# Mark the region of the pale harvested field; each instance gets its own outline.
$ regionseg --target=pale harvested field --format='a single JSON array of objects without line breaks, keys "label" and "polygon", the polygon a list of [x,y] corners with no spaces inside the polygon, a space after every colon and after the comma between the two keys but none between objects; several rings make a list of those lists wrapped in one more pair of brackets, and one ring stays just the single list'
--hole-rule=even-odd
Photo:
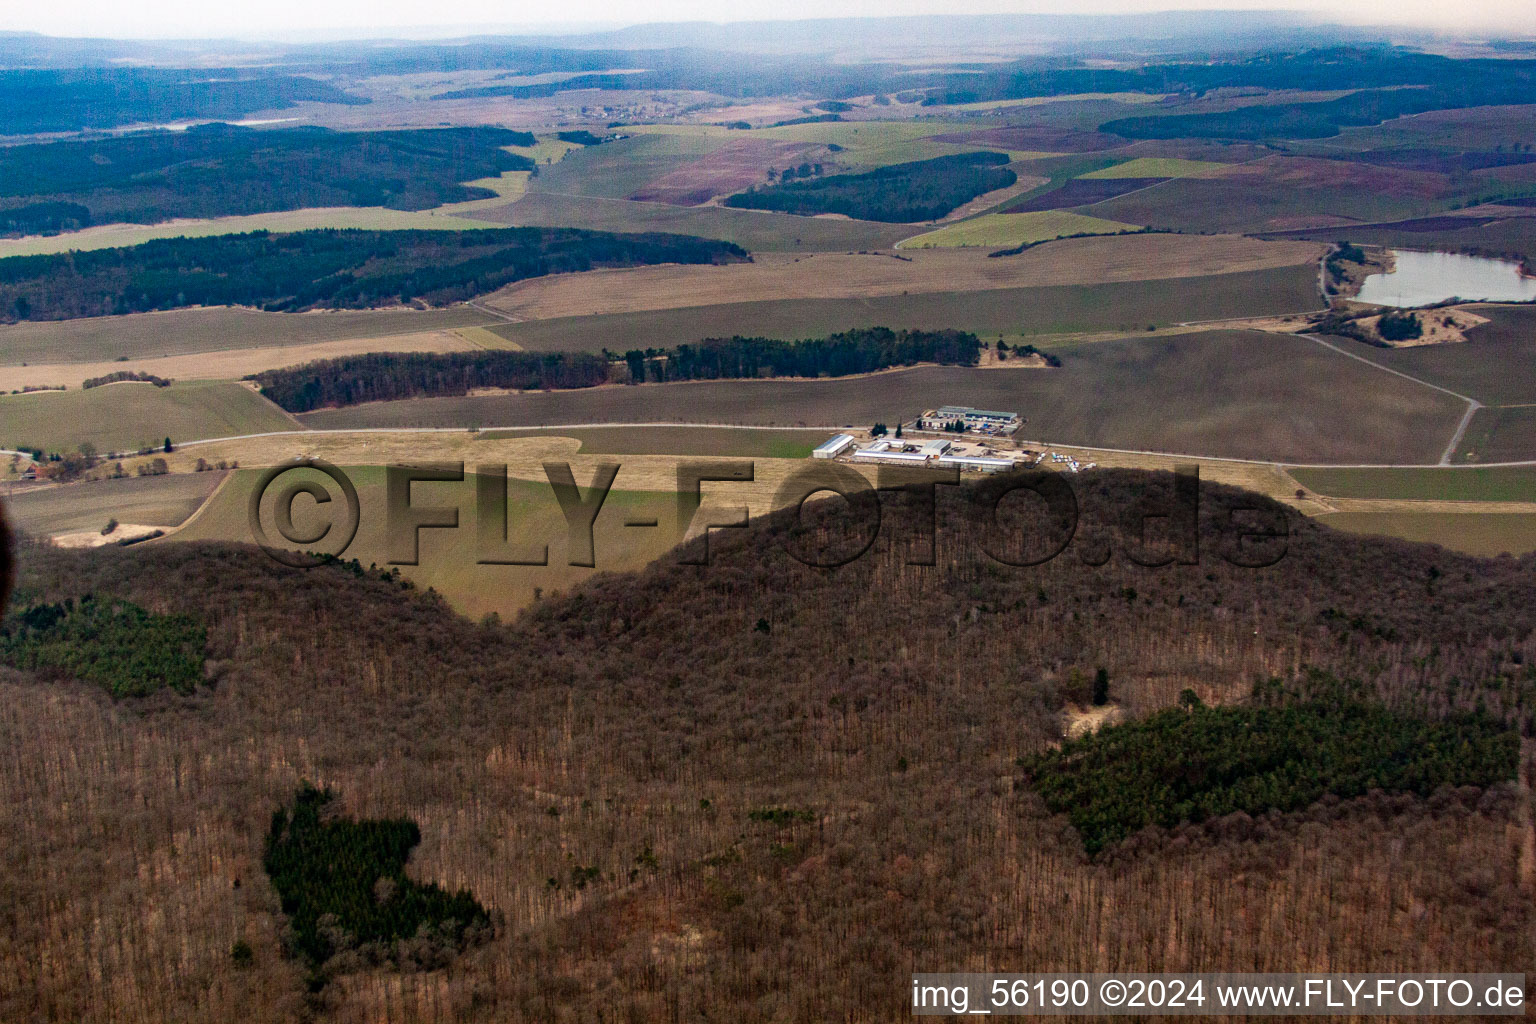
[{"label": "pale harvested field", "polygon": [[[505,202],[505,197],[496,197],[420,211],[402,211],[379,207],[344,207],[316,208],[204,219],[179,219],[153,224],[107,224],[55,235],[0,239],[0,257],[49,254],[130,246],[158,239],[244,233],[260,230],[287,232],[325,228],[457,230],[483,229],[494,225],[457,214]],[[491,188],[486,180],[472,183]]]},{"label": "pale harvested field", "polygon": [[787,251],[816,252],[837,249],[870,249],[887,247],[911,231],[910,226],[875,222],[814,218],[764,211],[739,210],[717,206],[682,207],[579,194],[553,187],[550,175],[541,175],[538,188],[528,192],[520,200],[477,212],[475,218],[512,226],[580,227],[595,230],[630,232],[660,231],[733,241],[752,251]]},{"label": "pale harvested field", "polygon": [[208,307],[63,321],[31,322],[0,326],[0,364],[13,366],[23,363],[100,363],[127,357],[131,360],[164,358],[178,355],[288,346],[416,334],[497,323],[495,318],[466,305],[428,310],[411,309],[272,313],[247,308]]},{"label": "pale harvested field", "polygon": [[582,454],[609,454],[696,455],[747,458],[808,458],[814,448],[828,438],[828,432],[815,429],[740,429],[691,426],[651,426],[533,429],[528,428],[484,431],[479,435],[482,440],[527,437],[537,435],[570,437],[580,441]]},{"label": "pale harvested field", "polygon": [[201,506],[226,474],[216,471],[201,473],[186,472],[154,477],[134,477],[53,485],[9,488],[5,501],[6,514],[12,524],[31,535],[46,536],[93,529],[99,531],[111,519],[160,528],[178,527]]},{"label": "pale harvested field", "polygon": [[292,366],[315,360],[378,352],[449,352],[491,347],[513,347],[487,331],[467,337],[463,332],[474,332],[477,327],[383,337],[368,337],[303,345],[259,347],[154,358],[136,358],[125,361],[54,363],[0,366],[0,391],[10,391],[34,385],[61,385],[76,389],[84,380],[120,371],[140,371],[173,380],[231,380],[270,369]]},{"label": "pale harvested field", "polygon": [[1292,241],[1269,242],[1231,235],[1214,236],[1149,234],[1063,240],[1007,258],[990,258],[980,251],[911,251],[899,259],[887,254],[817,253],[798,256],[786,253],[757,253],[752,263],[721,266],[660,266],[539,278],[514,284],[482,300],[482,304],[528,320],[794,298],[845,298],[1166,279],[1259,270],[1301,264],[1320,258],[1326,245]]}]

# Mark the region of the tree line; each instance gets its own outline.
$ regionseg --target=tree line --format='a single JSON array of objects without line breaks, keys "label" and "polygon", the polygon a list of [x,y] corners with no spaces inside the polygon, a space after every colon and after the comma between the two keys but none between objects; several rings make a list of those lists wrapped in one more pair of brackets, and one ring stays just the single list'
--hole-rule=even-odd
[{"label": "tree line", "polygon": [[263,395],[289,412],[308,412],[319,408],[416,397],[463,395],[476,388],[536,389],[551,390],[591,387],[608,383],[648,383],[776,377],[837,377],[920,363],[972,366],[979,362],[980,340],[972,333],[950,329],[927,331],[879,327],[847,331],[823,338],[794,341],[736,336],[662,349],[631,350],[625,353],[543,353],[507,350],[442,353],[376,353],[335,358],[251,375]]},{"label": "tree line", "polygon": [[[1089,67],[1042,68],[1037,64],[1019,62],[975,75],[956,76],[927,92],[924,106],[1091,92],[1147,92],[1201,95],[1221,88],[1258,88],[1272,90],[1381,90],[1399,86],[1424,86],[1429,88],[1404,92],[1434,93],[1439,87],[1461,83],[1467,87],[1466,98],[1531,81],[1536,61],[1499,59],[1458,59],[1385,47],[1345,45],[1292,52],[1271,52],[1224,61],[1169,62],[1117,68]],[[1166,119],[1171,122],[1208,115],[1177,115]],[[1155,118],[1132,119],[1151,128]],[[1119,133],[1118,129],[1106,125],[1100,129]],[[1271,107],[1244,108],[1263,111]],[[1310,106],[1326,108],[1326,102]]]},{"label": "tree line", "polygon": [[[313,990],[324,986],[328,962],[342,953],[354,953],[347,964],[330,964],[331,968],[401,960],[400,944],[415,942],[412,958],[423,967],[442,967],[453,952],[490,935],[490,915],[467,890],[450,893],[433,883],[420,884],[405,875],[406,860],[422,838],[419,827],[409,819],[351,820],[321,815],[334,796],[307,783],[299,788],[290,807],[280,808],[272,816],[262,862],[289,920],[288,951],[307,960],[313,969],[308,982]],[[434,947],[426,958],[421,955],[422,942]]]},{"label": "tree line", "polygon": [[[1349,695],[1352,688],[1319,671],[1303,689],[1332,691],[1328,696],[1299,701],[1271,701],[1247,706],[1208,707],[1189,689],[1177,706],[1071,740],[1026,762],[1032,781],[1050,811],[1068,816],[1091,855],[1149,826],[1172,828],[1184,822],[1200,822],[1240,812],[1251,816],[1302,809],[1327,795],[1348,799],[1376,790],[1428,796],[1441,786],[1489,786],[1515,777],[1520,737],[1508,724],[1478,713],[1455,713],[1435,720],[1404,713]],[[1280,691],[1279,683],[1270,683],[1270,695]]]},{"label": "tree line", "polygon": [[609,380],[609,361],[589,353],[534,353],[512,350],[445,353],[375,353],[321,360],[295,367],[266,371],[247,378],[258,382],[262,395],[290,412],[306,412],[321,408],[414,397],[463,395],[477,388],[539,389],[554,390],[597,386]]},{"label": "tree line", "polygon": [[151,383],[158,387],[166,387],[173,383],[171,379],[161,377],[147,372],[122,370],[84,380],[81,385],[82,389],[89,389],[108,384],[123,382],[144,382]]},{"label": "tree line", "polygon": [[976,366],[982,345],[974,333],[951,329],[931,331],[872,327],[841,332],[823,338],[792,341],[755,337],[716,338],[666,349],[628,350],[623,356],[631,383],[661,383],[678,381],[775,377],[839,377],[922,363]]},{"label": "tree line", "polygon": [[286,109],[301,101],[358,105],[370,102],[316,78],[251,69],[209,69],[194,71],[178,68],[120,67],[0,70],[0,134],[24,134],[171,122],[187,119],[235,119],[256,111]]},{"label": "tree line", "polygon": [[190,694],[203,678],[206,629],[186,614],[155,614],[129,601],[85,594],[81,599],[31,605],[13,616],[0,633],[0,660],[13,667],[72,677],[98,684],[115,698],[145,696],[163,688]]},{"label": "tree line", "polygon": [[[32,603],[93,591],[195,615],[209,627],[209,657],[227,666],[215,694],[127,710],[33,673],[0,673],[0,783],[8,846],[0,886],[9,937],[0,1018],[275,1023],[301,1017],[388,1022],[597,1020],[892,1020],[911,1012],[892,980],[916,962],[1026,962],[1045,970],[1197,971],[1219,961],[1279,972],[1325,961],[1340,971],[1513,970],[1532,961],[1535,910],[1520,894],[1515,785],[1385,794],[1139,832],[1090,859],[1066,816],[1051,813],[1015,764],[1060,740],[1065,701],[1090,702],[1096,667],[1110,674],[1109,698],[1131,719],[1174,705],[1186,686],[1215,706],[1249,698],[1253,681],[1312,664],[1363,682],[1363,698],[1430,721],[1478,708],[1518,728],[1536,710],[1536,578],[1527,559],[1474,559],[1439,547],[1342,533],[1288,511],[1290,554],[1262,572],[1202,556],[1202,565],[1141,567],[1121,555],[1142,529],[1135,503],[1166,494],[1169,474],[1093,470],[1074,477],[1088,538],[1113,556],[1000,568],[962,487],[883,495],[883,522],[868,555],[835,571],[804,566],[782,550],[840,529],[851,509],[832,500],[713,533],[709,567],[667,556],[641,573],[596,573],[571,594],[547,594],[514,621],[476,621],[419,590],[338,564],[295,576],[248,545],[152,544],[100,552],[21,545],[19,585]],[[285,956],[279,894],[260,867],[271,814],[317,771],[339,795],[318,816],[419,823],[406,874],[471,894],[506,923],[442,971],[357,970],[301,1006],[306,962]],[[1273,502],[1208,483],[1199,502],[1202,528],[1243,519]],[[1030,504],[1013,497],[997,510],[1000,523],[1028,530]],[[900,633],[874,627],[900,605]]]},{"label": "tree line", "polygon": [[1405,116],[1440,110],[1526,103],[1536,88],[1536,72],[1529,62],[1510,62],[1510,68],[1491,71],[1477,67],[1478,62],[1465,61],[1457,76],[1418,88],[1365,89],[1330,101],[1265,104],[1207,113],[1115,119],[1100,125],[1100,130],[1133,139],[1209,138],[1257,140],[1269,138],[1307,139],[1333,137],[1346,127],[1371,126]]},{"label": "tree line", "polygon": [[325,229],[278,234],[262,231],[233,235],[155,240],[137,246],[0,259],[0,321],[53,320],[212,305],[252,306],[272,311],[383,306],[414,303],[444,305],[491,292],[511,282],[546,274],[661,263],[706,264],[746,260],[746,251],[729,242],[658,233],[628,234],[557,228],[492,228],[462,231],[385,231]]},{"label": "tree line", "polygon": [[937,220],[977,196],[1012,185],[1018,176],[1005,166],[1010,158],[1004,153],[986,151],[959,154],[892,165],[864,173],[834,175],[794,181],[770,187],[756,187],[728,197],[722,202],[729,207],[776,211],[802,215],[837,213],[857,219],[890,222]]},{"label": "tree line", "polygon": [[502,148],[534,143],[534,135],[493,126],[347,132],[311,127],[256,129],[218,123],[176,131],[140,132],[98,139],[31,144],[0,148],[0,227],[11,221],[10,231],[63,230],[70,224],[119,222],[152,223],[178,217],[211,217],[329,206],[372,206],[418,211],[446,203],[495,196],[492,191],[462,183],[534,167],[533,161]]},{"label": "tree line", "polygon": [[45,201],[0,210],[0,235],[21,236],[39,234],[53,234],[65,231],[79,230],[92,224],[91,211],[80,203]]}]

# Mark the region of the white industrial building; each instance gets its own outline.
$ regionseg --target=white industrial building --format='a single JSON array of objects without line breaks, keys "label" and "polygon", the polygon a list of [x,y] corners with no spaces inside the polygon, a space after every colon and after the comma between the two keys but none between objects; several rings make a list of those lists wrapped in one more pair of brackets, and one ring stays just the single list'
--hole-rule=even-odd
[{"label": "white industrial building", "polygon": [[853,457],[858,460],[893,463],[914,464],[922,464],[929,461],[931,456],[919,450],[909,451],[902,450],[907,446],[887,440],[877,440],[871,444],[854,452]]},{"label": "white industrial building", "polygon": [[[999,451],[995,443],[979,438],[950,437],[906,438],[889,435],[875,437],[868,441],[860,441],[852,434],[838,433],[812,451],[813,458],[826,460],[841,459],[858,463],[892,464],[991,473],[1007,471],[1034,453]],[[967,423],[987,425],[976,432],[993,434],[1012,432],[1022,420],[1015,414],[953,406],[946,406],[924,415],[935,420],[942,413],[945,424],[964,419]]]},{"label": "white industrial building", "polygon": [[940,467],[978,470],[982,472],[999,472],[1012,468],[1015,464],[1012,459],[989,456],[946,455],[937,459],[937,463]]},{"label": "white industrial building", "polygon": [[812,458],[823,459],[832,459],[838,456],[854,445],[856,439],[851,435],[843,433],[834,436],[815,449],[812,453]]}]

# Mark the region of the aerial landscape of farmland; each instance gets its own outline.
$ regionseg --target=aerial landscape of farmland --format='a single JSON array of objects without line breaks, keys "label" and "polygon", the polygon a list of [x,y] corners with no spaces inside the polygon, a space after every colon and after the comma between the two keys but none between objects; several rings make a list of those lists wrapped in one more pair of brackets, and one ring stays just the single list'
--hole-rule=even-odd
[{"label": "aerial landscape of farmland", "polygon": [[519,28],[481,4],[428,31],[389,0],[374,13],[328,0],[290,26],[246,3],[247,27],[141,0],[143,24],[52,23],[48,11],[0,14],[0,782],[10,852],[0,873],[0,1021],[886,1021],[917,1013],[931,972],[957,1014],[962,977],[1460,972],[1522,987],[1536,937],[1536,35],[1515,4],[1480,0],[1475,28],[1348,0],[1341,10],[1176,12],[1115,0],[1112,13],[771,11],[705,11],[700,21],[599,2]]}]

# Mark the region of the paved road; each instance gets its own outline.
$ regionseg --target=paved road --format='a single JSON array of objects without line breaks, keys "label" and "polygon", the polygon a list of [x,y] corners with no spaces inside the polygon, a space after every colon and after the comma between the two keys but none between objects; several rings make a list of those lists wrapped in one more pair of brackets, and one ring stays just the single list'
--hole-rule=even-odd
[{"label": "paved road", "polygon": [[[1456,470],[1536,466],[1536,460],[1472,464],[1412,463],[1308,463],[1226,457],[1179,452],[1104,447],[1061,442],[1056,442],[1044,447],[1079,451],[1137,455],[1279,468],[1322,469],[1396,469],[1441,468]],[[695,422],[651,421],[647,422],[597,422],[507,426],[481,425],[477,431],[482,433],[499,430],[525,432],[609,428],[675,427],[760,431],[843,432],[843,425],[792,427]],[[366,434],[470,433],[466,427],[403,427],[296,430],[267,432],[178,442],[177,448],[267,437]]]}]

